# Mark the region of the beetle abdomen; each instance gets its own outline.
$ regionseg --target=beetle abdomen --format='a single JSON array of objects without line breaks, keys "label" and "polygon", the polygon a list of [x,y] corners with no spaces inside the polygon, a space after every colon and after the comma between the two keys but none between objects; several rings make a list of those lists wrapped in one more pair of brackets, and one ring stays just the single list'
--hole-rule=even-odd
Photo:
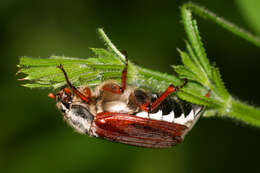
[{"label": "beetle abdomen", "polygon": [[[198,117],[200,116],[202,108],[201,106],[196,105],[186,102],[175,97],[168,97],[153,111],[150,113],[142,111],[137,113],[136,116],[144,118],[159,120],[185,125],[189,127],[193,124],[193,120],[195,122]],[[158,94],[153,94],[151,98],[151,102],[153,102],[158,96]]]}]

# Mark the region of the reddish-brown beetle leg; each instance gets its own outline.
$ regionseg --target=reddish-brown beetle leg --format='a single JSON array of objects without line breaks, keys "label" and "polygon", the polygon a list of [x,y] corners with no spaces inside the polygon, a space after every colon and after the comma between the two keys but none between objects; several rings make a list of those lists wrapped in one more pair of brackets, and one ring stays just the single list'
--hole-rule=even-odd
[{"label": "reddish-brown beetle leg", "polygon": [[71,96],[71,92],[69,88],[65,87],[67,88],[64,88],[64,92],[69,96]]},{"label": "reddish-brown beetle leg", "polygon": [[122,94],[121,89],[121,88],[118,84],[112,83],[109,83],[105,84],[102,88],[102,90],[110,92],[116,94]]},{"label": "reddish-brown beetle leg", "polygon": [[123,93],[126,87],[127,72],[128,68],[128,57],[126,52],[123,52],[125,56],[125,66],[122,72],[121,81],[122,82],[121,87],[121,92]]},{"label": "reddish-brown beetle leg", "polygon": [[114,84],[108,84],[104,85],[102,89],[105,91],[111,92],[115,94],[122,94],[126,88],[127,71],[128,67],[128,57],[126,53],[127,52],[124,52],[125,56],[125,66],[122,72],[121,79],[121,86],[118,85],[113,83]]},{"label": "reddish-brown beetle leg", "polygon": [[159,97],[153,102],[151,106],[151,110],[149,111],[151,111],[157,108],[160,104],[166,97],[172,93],[174,93],[176,90],[176,86],[175,88],[172,84],[159,96],[161,97]]},{"label": "reddish-brown beetle leg", "polygon": [[178,86],[175,87],[175,86],[171,84],[160,96],[159,98],[158,98],[152,103],[150,111],[152,111],[157,108],[166,97],[172,93],[173,93],[184,87],[187,83],[187,79],[184,79],[184,83],[182,85]]},{"label": "reddish-brown beetle leg", "polygon": [[89,98],[91,98],[91,92],[90,88],[86,87],[83,89],[83,91],[86,97],[87,96]]},{"label": "reddish-brown beetle leg", "polygon": [[141,105],[139,105],[139,107],[142,111],[149,112],[150,112],[151,108],[151,106],[150,102],[146,102],[148,103],[145,103]]},{"label": "reddish-brown beetle leg", "polygon": [[[80,91],[76,89],[77,88],[73,86],[69,80],[66,72],[62,65],[61,64],[57,67],[60,69],[61,69],[64,75],[67,82],[67,83],[74,93],[76,95],[82,99],[80,100],[86,101],[84,102],[88,103],[90,102],[90,98],[81,93]],[[65,91],[66,93],[66,90]]]},{"label": "reddish-brown beetle leg", "polygon": [[52,93],[49,93],[48,96],[49,97],[52,99],[56,99],[56,95]]}]

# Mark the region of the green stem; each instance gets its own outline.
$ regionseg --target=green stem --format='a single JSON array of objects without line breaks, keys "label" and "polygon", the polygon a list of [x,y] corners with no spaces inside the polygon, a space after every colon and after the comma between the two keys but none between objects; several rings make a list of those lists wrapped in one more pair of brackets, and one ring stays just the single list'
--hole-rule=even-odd
[{"label": "green stem", "polygon": [[260,38],[245,30],[222,18],[217,16],[217,15],[210,11],[206,9],[195,4],[196,3],[188,2],[190,3],[186,3],[181,7],[186,10],[190,9],[191,11],[205,19],[207,19],[217,24],[225,29],[242,38],[250,42],[256,46],[260,47]]},{"label": "green stem", "polygon": [[251,106],[236,100],[232,99],[230,102],[230,109],[227,110],[227,112],[229,116],[230,117],[240,120],[249,124],[254,125],[260,127],[260,110]]},{"label": "green stem", "polygon": [[101,38],[108,47],[110,49],[114,52],[115,52],[115,54],[119,56],[119,58],[123,61],[125,61],[125,55],[122,54],[111,41],[105,33],[103,29],[102,28],[98,28],[97,30],[98,34],[102,37]]}]

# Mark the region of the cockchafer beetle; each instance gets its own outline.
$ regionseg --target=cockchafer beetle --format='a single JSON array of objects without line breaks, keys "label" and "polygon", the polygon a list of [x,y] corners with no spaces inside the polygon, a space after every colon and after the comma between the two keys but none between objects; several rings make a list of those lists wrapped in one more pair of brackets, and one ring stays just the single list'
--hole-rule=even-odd
[{"label": "cockchafer beetle", "polygon": [[72,89],[67,88],[61,89],[57,94],[49,93],[49,97],[56,99],[56,105],[62,113],[64,118],[67,123],[80,133],[121,143],[138,146],[153,148],[167,148],[175,145],[181,142],[187,133],[191,129],[202,113],[203,107],[186,102],[174,96],[169,95],[186,86],[187,80],[180,86],[170,85],[162,94],[149,92],[134,86],[128,86],[126,80],[128,65],[128,59],[126,55],[126,59],[125,66],[122,72],[121,85],[114,81],[110,80],[104,82],[92,90],[87,86],[83,86],[78,89],[72,85],[62,65],[57,67],[62,70],[68,85]]}]

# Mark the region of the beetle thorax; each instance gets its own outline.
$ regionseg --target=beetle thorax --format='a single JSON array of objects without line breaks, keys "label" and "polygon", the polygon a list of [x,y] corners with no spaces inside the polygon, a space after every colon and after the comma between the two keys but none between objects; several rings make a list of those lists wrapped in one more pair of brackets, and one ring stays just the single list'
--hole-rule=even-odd
[{"label": "beetle thorax", "polygon": [[131,114],[137,111],[138,108],[135,104],[134,106],[131,104],[132,102],[130,95],[132,94],[133,90],[133,88],[129,87],[121,94],[115,94],[108,91],[102,91],[99,93],[98,93],[96,105],[97,111],[97,113],[104,112],[109,112],[126,113]]}]

